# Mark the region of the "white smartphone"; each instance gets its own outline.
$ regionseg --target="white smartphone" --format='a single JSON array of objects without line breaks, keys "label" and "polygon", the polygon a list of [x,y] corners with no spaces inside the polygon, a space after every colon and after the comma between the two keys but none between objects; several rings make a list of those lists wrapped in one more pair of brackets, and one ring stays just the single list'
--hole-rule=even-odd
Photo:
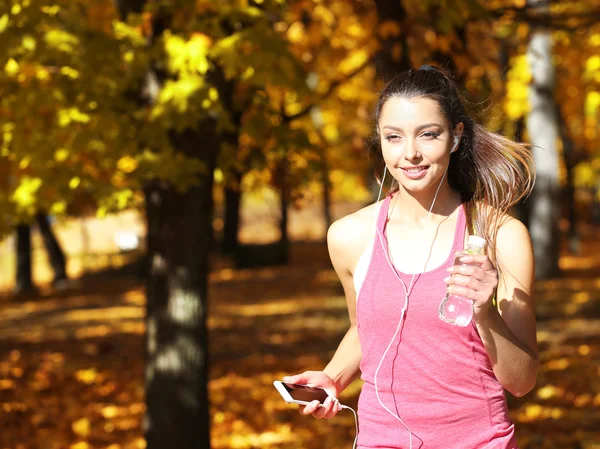
[{"label": "white smartphone", "polygon": [[285,402],[303,405],[307,405],[317,399],[320,403],[319,407],[324,403],[327,398],[331,397],[335,399],[334,395],[322,388],[295,384],[286,383],[281,381],[274,381],[273,383],[275,387],[279,392],[285,401]]}]

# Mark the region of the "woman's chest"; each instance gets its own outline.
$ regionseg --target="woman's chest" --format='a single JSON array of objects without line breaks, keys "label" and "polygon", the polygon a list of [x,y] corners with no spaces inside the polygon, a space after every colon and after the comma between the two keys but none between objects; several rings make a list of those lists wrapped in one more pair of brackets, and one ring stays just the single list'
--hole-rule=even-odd
[{"label": "woman's chest", "polygon": [[429,229],[410,229],[406,227],[389,225],[386,229],[387,250],[389,258],[396,270],[402,273],[420,273],[435,270],[454,258],[454,251],[463,247],[463,242],[458,241],[457,217],[450,217],[437,226]]}]

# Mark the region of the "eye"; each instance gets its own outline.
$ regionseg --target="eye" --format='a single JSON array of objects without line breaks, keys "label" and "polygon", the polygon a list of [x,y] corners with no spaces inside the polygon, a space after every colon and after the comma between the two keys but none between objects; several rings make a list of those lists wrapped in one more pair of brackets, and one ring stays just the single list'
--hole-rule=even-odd
[{"label": "eye", "polygon": [[390,142],[396,142],[400,140],[400,136],[399,135],[391,134],[385,137],[386,140]]},{"label": "eye", "polygon": [[430,140],[436,139],[438,138],[440,134],[433,131],[427,131],[423,133],[422,136]]}]

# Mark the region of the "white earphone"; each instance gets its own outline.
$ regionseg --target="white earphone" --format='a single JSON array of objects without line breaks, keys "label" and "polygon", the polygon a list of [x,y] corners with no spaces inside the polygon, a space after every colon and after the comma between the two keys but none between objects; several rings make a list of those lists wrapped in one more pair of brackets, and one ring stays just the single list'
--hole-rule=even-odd
[{"label": "white earphone", "polygon": [[453,147],[451,151],[451,153],[455,152],[458,148],[459,141],[459,137],[457,136],[455,136],[454,139],[454,143]]},{"label": "white earphone", "polygon": [[[418,273],[414,272],[408,287],[398,274],[390,258],[389,252],[385,254],[388,265],[401,284],[405,294],[405,298],[400,317],[396,330],[383,354],[375,371],[373,380],[377,399],[380,405],[406,428],[409,434],[409,449],[413,449],[412,442],[412,437],[415,436],[410,429],[398,414],[388,408],[383,402],[380,397],[377,379],[378,374],[387,355],[398,334],[402,330],[406,318],[406,314],[410,298]],[[439,192],[447,173],[447,167],[434,195],[432,203],[428,212],[424,229],[427,229],[434,206]],[[385,165],[384,171],[376,204],[379,204],[383,185],[387,170],[387,165]],[[380,231],[376,227],[376,234],[380,240],[380,244],[385,248],[384,240],[385,238]],[[454,141],[454,146],[451,152],[454,152],[458,146],[459,138],[455,136]],[[436,239],[431,242],[430,248],[427,254],[430,254]],[[377,220],[379,213],[379,206],[375,215],[375,220]],[[427,269],[427,259],[423,268],[423,272]]]}]

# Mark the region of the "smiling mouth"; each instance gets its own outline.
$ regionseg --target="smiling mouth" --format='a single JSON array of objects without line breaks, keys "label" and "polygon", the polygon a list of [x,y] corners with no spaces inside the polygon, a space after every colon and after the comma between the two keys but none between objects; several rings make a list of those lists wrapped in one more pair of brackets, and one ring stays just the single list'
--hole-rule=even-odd
[{"label": "smiling mouth", "polygon": [[428,166],[419,166],[417,167],[402,167],[402,170],[412,174],[416,174],[428,169]]}]

